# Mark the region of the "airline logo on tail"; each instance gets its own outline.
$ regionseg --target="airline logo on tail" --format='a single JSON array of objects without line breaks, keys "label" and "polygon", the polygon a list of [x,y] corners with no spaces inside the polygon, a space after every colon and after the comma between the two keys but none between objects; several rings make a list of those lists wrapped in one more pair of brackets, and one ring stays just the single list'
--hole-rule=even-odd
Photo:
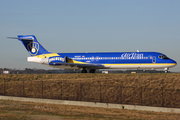
[{"label": "airline logo on tail", "polygon": [[27,46],[27,48],[29,52],[29,54],[33,56],[36,55],[37,55],[37,54],[39,50],[39,43],[35,42],[30,42]]},{"label": "airline logo on tail", "polygon": [[49,52],[45,49],[44,48],[37,40],[35,36],[33,35],[18,35],[18,37],[7,37],[13,39],[17,39],[21,41],[27,50],[28,52],[31,56],[35,56],[45,54],[49,54],[52,52]]},{"label": "airline logo on tail", "polygon": [[39,48],[39,44],[36,40],[35,36],[27,35],[23,36],[18,36],[19,39],[22,40],[30,55],[34,56],[37,55],[40,47]]}]

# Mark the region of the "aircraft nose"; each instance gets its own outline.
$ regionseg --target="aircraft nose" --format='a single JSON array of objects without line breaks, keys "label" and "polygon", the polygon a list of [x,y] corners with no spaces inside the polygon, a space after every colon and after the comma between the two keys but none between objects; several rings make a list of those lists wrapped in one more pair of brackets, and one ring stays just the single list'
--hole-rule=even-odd
[{"label": "aircraft nose", "polygon": [[171,60],[172,62],[173,63],[177,65],[177,62],[175,60]]}]

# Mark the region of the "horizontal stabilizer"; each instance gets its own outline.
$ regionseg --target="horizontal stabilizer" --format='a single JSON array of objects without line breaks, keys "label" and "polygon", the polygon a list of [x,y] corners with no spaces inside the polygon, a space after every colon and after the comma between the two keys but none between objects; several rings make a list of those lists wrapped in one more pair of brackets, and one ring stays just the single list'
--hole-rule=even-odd
[{"label": "horizontal stabilizer", "polygon": [[31,39],[27,38],[23,38],[13,37],[6,37],[10,39],[14,39],[27,40],[35,40],[33,38]]}]

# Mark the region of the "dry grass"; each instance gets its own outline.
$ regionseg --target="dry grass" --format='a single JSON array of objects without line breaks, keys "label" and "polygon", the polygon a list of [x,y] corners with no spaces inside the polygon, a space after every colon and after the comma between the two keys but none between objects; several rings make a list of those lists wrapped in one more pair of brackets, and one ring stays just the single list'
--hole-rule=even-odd
[{"label": "dry grass", "polygon": [[[178,73],[167,73],[169,74],[161,73],[156,74],[151,74],[46,74],[16,75],[0,75],[0,94],[4,94],[4,80],[6,81],[5,86],[5,91],[6,95],[19,96],[35,97],[42,98],[40,97],[47,98],[57,99],[72,100],[92,101],[109,102],[114,103],[133,104],[159,106],[180,107],[180,90],[180,74]],[[24,84],[22,80],[25,80]],[[168,90],[172,88],[174,90]],[[42,83],[43,85],[43,91],[42,88]],[[23,89],[23,84],[25,86]]]},{"label": "dry grass", "polygon": [[102,120],[106,119],[108,120],[115,119],[132,120],[177,120],[180,118],[180,114],[174,113],[168,113],[154,112],[140,111],[134,110],[118,109],[102,108],[88,107],[69,105],[65,105],[47,104],[39,103],[25,102],[21,102],[5,100],[0,100],[0,119],[4,119],[9,120],[7,119],[18,120],[16,119],[22,120],[33,119],[37,118],[41,120],[45,120],[52,119],[56,120],[57,119],[62,119],[66,120],[75,119],[82,119],[93,120],[91,119]]},{"label": "dry grass", "polygon": [[[0,94],[4,94],[4,79],[6,82],[5,86],[6,88],[6,94],[10,95],[23,96],[21,95],[32,97],[42,97],[42,80],[43,82],[43,98],[67,99],[86,100],[95,101],[99,100],[100,94],[99,95],[100,87],[98,86],[91,86],[91,84],[97,85],[101,84],[101,102],[113,102],[118,100],[120,101],[119,93],[122,92],[123,97],[122,101],[127,103],[133,101],[135,105],[139,100],[140,96],[139,91],[143,88],[154,88],[152,89],[144,89],[144,92],[142,94],[143,98],[143,102],[147,105],[151,105],[153,104],[158,106],[162,104],[161,88],[167,89],[171,89],[180,90],[180,74],[176,73],[165,74],[161,74],[156,74],[39,74],[34,74],[7,75],[0,75]],[[58,115],[69,115],[73,117],[63,118],[64,119],[99,119],[97,120],[106,119],[143,119],[152,120],[156,119],[163,120],[167,119],[172,120],[177,120],[180,118],[180,114],[151,112],[131,110],[108,109],[102,108],[97,108],[77,106],[58,105],[46,104],[24,102],[4,101],[0,99],[0,120],[3,119],[10,120],[8,119],[16,120],[20,119],[22,120],[39,118],[38,119],[46,120],[50,118],[55,120],[63,117]],[[180,106],[180,92],[176,91],[171,91],[163,90],[164,99],[164,105],[169,106],[169,105]],[[121,91],[120,87],[114,87],[117,86],[127,86]],[[25,87],[23,93],[23,84],[22,80],[26,80],[24,82]],[[112,85],[109,87],[102,85]],[[61,92],[61,85],[63,90]],[[61,80],[64,83],[61,84]],[[67,84],[69,83],[75,83],[73,84]],[[135,87],[133,88],[127,88],[129,87]],[[80,83],[82,84],[75,84]]]},{"label": "dry grass", "polygon": [[6,75],[0,75],[0,82],[3,82],[3,80],[12,81],[21,81],[19,80],[34,81],[64,81],[69,82],[93,84],[112,85],[117,85],[133,87],[139,86],[151,88],[155,88],[153,87],[159,88],[163,87],[167,89],[180,89],[180,74],[178,73],[167,73],[169,74],[161,73],[142,74],[144,73],[140,74],[22,74],[18,75],[14,74]]}]

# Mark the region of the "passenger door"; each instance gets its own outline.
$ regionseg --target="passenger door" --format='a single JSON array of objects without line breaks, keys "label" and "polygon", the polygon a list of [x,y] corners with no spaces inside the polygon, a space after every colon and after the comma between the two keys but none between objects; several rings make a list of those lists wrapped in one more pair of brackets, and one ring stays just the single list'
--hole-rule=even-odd
[{"label": "passenger door", "polygon": [[152,63],[156,63],[156,58],[157,57],[153,56],[152,61]]}]

